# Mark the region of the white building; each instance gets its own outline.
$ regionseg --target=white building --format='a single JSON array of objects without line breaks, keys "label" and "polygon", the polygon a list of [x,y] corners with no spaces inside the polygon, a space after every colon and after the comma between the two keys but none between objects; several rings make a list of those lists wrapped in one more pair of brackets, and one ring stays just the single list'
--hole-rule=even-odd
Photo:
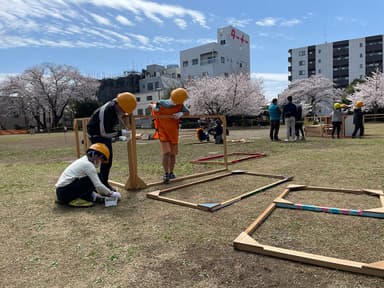
[{"label": "white building", "polygon": [[299,79],[307,78],[313,75],[321,75],[333,81],[337,87],[343,88],[356,79],[363,79],[373,71],[377,69],[383,72],[383,52],[384,48],[383,39],[383,35],[376,35],[367,37],[322,44],[292,49],[288,51],[289,55],[288,62],[289,81],[293,81]]},{"label": "white building", "polygon": [[214,42],[188,49],[180,52],[181,79],[189,79],[204,76],[215,77],[213,76],[227,75],[241,72],[250,73],[250,40],[247,34],[231,26],[217,29],[217,42]]},{"label": "white building", "polygon": [[[161,99],[167,99],[171,90],[175,88],[181,87],[180,70],[179,66],[177,64],[164,66],[156,64],[147,65],[147,66],[143,73],[144,78],[139,80],[139,88],[140,92],[135,94],[137,102],[137,107],[133,113],[140,116],[147,115],[151,115],[151,110],[147,107],[151,102],[155,102]],[[135,124],[139,127],[148,128],[152,126],[152,119],[137,119]]]}]

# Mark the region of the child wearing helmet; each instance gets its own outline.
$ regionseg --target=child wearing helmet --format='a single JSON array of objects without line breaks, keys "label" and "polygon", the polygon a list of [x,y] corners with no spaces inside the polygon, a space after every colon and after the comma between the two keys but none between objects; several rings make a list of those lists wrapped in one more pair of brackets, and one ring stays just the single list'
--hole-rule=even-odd
[{"label": "child wearing helmet", "polygon": [[359,137],[360,139],[363,135],[364,137],[364,121],[362,108],[364,105],[362,101],[357,101],[353,112],[353,123],[355,126],[354,130],[352,134],[352,138],[355,138],[358,131],[359,131]]},{"label": "child wearing helmet", "polygon": [[[152,109],[152,114],[154,117],[154,124],[156,131],[154,138],[159,139],[162,153],[162,165],[164,170],[163,181],[164,183],[168,183],[172,179],[176,178],[175,174],[173,173],[176,161],[176,156],[178,153],[178,138],[180,119],[183,115],[189,115],[189,110],[182,104],[187,100],[188,96],[186,89],[178,88],[171,91],[170,99],[166,100],[160,100],[159,102],[151,104],[148,107]],[[170,117],[163,117],[155,118],[158,116],[163,116],[165,115]]]},{"label": "child wearing helmet", "polygon": [[61,174],[56,184],[55,183],[57,200],[60,204],[66,204],[75,207],[92,207],[94,202],[103,202],[104,196],[115,197],[121,200],[121,196],[119,192],[112,191],[101,182],[96,169],[103,163],[107,163],[110,156],[110,152],[107,146],[102,143],[95,143],[89,147],[85,155],[71,163]]},{"label": "child wearing helmet", "polygon": [[342,107],[346,107],[347,106],[343,106],[339,103],[334,103],[334,108],[331,114],[332,128],[332,138],[335,138],[335,132],[337,136],[337,138],[340,138],[340,134],[342,122],[342,118],[345,113],[342,109]]},{"label": "child wearing helmet", "polygon": [[106,103],[102,106],[96,109],[91,116],[87,126],[87,132],[90,139],[91,143],[104,143],[108,148],[110,152],[109,162],[105,163],[102,163],[100,169],[100,178],[103,184],[110,189],[115,189],[108,184],[110,170],[112,166],[113,158],[112,141],[120,136],[126,136],[129,142],[132,136],[131,132],[125,129],[119,130],[119,122],[124,126],[123,117],[127,114],[131,114],[135,109],[137,104],[135,95],[128,92],[118,93],[116,98]]}]

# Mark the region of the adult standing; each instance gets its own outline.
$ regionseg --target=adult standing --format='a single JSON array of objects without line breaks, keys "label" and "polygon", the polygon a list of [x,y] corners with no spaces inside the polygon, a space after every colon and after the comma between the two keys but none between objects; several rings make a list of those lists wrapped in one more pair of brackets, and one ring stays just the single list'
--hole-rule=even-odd
[{"label": "adult standing", "polygon": [[269,107],[268,107],[270,122],[270,140],[273,141],[278,141],[280,140],[278,136],[279,132],[280,125],[281,111],[277,103],[277,98],[273,98],[271,103]]},{"label": "adult standing", "polygon": [[296,140],[300,140],[300,133],[301,135],[301,140],[305,141],[305,135],[303,127],[304,123],[304,119],[305,115],[303,113],[302,104],[298,104],[297,107],[297,111],[295,125]]},{"label": "adult standing", "polygon": [[297,109],[296,105],[291,101],[293,100],[292,96],[288,96],[287,99],[288,103],[284,106],[283,111],[284,118],[286,127],[286,137],[285,141],[294,141],[295,139],[295,125],[297,113]]},{"label": "adult standing", "polygon": [[353,123],[355,126],[354,130],[352,134],[352,138],[355,138],[358,131],[361,133],[359,133],[359,137],[360,139],[363,135],[364,137],[364,124],[363,113],[362,108],[364,105],[362,101],[357,101],[355,105],[355,108],[353,112]]},{"label": "adult standing", "polygon": [[[164,183],[168,183],[172,179],[176,178],[174,173],[174,169],[176,162],[176,156],[178,153],[178,142],[180,118],[184,115],[189,115],[189,110],[182,104],[187,100],[188,96],[187,91],[183,88],[178,88],[171,91],[170,99],[166,100],[160,100],[159,102],[148,105],[152,110],[153,117],[155,115],[154,123],[156,131],[154,138],[158,138],[160,140],[160,144],[162,156],[162,165],[164,170],[163,181]],[[171,116],[169,117],[162,117],[156,118],[156,116]]]},{"label": "adult standing", "polygon": [[108,161],[106,163],[102,163],[100,167],[100,178],[103,184],[113,190],[115,189],[108,184],[110,170],[112,166],[113,159],[112,140],[120,136],[125,136],[129,141],[132,136],[131,132],[125,129],[119,130],[119,123],[124,124],[123,118],[125,115],[133,112],[137,104],[135,95],[128,92],[118,93],[117,97],[98,108],[94,111],[87,125],[87,132],[90,139],[91,143],[103,143],[108,147],[110,154]]}]

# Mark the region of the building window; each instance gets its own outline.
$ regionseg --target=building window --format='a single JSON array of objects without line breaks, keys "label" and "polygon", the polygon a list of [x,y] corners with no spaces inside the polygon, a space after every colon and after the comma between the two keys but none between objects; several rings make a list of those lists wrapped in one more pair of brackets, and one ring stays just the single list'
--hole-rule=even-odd
[{"label": "building window", "polygon": [[150,108],[146,108],[145,111],[145,115],[151,115],[151,109]]},{"label": "building window", "polygon": [[221,63],[224,64],[225,62],[225,57],[221,57]]},{"label": "building window", "polygon": [[184,66],[182,67],[188,67],[188,61],[183,61],[182,65]]},{"label": "building window", "polygon": [[143,114],[143,109],[138,109],[137,111],[138,115],[142,116]]},{"label": "building window", "polygon": [[363,43],[360,42],[360,47],[363,47]]},{"label": "building window", "polygon": [[360,68],[362,69],[363,68],[363,64],[360,64]]},{"label": "building window", "polygon": [[305,64],[305,60],[300,60],[299,62],[299,66],[304,66]]},{"label": "building window", "polygon": [[299,73],[299,75],[305,75],[305,70],[300,70]]},{"label": "building window", "polygon": [[318,63],[321,63],[322,62],[321,59],[318,59]]},{"label": "building window", "polygon": [[139,102],[140,102],[140,97],[136,97],[136,101]]},{"label": "building window", "polygon": [[151,82],[152,83],[147,83],[147,90],[150,91],[154,90],[153,83]]},{"label": "building window", "polygon": [[242,68],[243,67],[241,62],[240,64],[240,68]]},{"label": "building window", "polygon": [[321,54],[321,49],[318,49],[318,53]]},{"label": "building window", "polygon": [[196,58],[194,59],[192,59],[192,65],[198,65],[198,59]]},{"label": "building window", "polygon": [[226,44],[226,40],[221,40],[220,43],[220,45],[225,45]]},{"label": "building window", "polygon": [[157,80],[155,83],[155,89],[159,88],[159,82]]},{"label": "building window", "polygon": [[318,74],[321,74],[321,69],[318,69]]},{"label": "building window", "polygon": [[152,95],[150,95],[146,97],[146,100],[149,101],[153,100],[153,99]]},{"label": "building window", "polygon": [[360,54],[360,58],[363,58],[363,54],[361,52]]},{"label": "building window", "polygon": [[302,51],[299,51],[298,55],[301,56],[305,56],[306,55],[306,51],[304,50],[300,50]]},{"label": "building window", "polygon": [[203,72],[202,75],[203,77],[208,76],[208,72]]}]

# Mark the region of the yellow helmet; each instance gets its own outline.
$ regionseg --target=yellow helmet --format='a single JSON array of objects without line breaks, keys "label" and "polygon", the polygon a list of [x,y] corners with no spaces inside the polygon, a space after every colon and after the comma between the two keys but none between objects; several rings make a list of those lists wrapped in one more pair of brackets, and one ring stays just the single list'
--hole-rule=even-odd
[{"label": "yellow helmet", "polygon": [[135,95],[129,92],[123,92],[118,94],[116,99],[118,104],[124,112],[129,114],[133,112],[136,107],[137,104]]},{"label": "yellow helmet", "polygon": [[97,151],[103,155],[105,159],[102,160],[102,163],[108,163],[110,155],[110,152],[108,148],[105,144],[101,143],[94,143],[87,149],[87,153],[91,150]]},{"label": "yellow helmet", "polygon": [[357,101],[355,105],[357,108],[360,108],[365,105],[363,103],[362,101]]},{"label": "yellow helmet", "polygon": [[184,102],[188,97],[188,95],[186,89],[182,88],[179,88],[172,90],[171,95],[170,97],[173,103],[178,104],[183,104]]},{"label": "yellow helmet", "polygon": [[334,109],[340,109],[341,108],[341,104],[339,103],[334,103]]}]

